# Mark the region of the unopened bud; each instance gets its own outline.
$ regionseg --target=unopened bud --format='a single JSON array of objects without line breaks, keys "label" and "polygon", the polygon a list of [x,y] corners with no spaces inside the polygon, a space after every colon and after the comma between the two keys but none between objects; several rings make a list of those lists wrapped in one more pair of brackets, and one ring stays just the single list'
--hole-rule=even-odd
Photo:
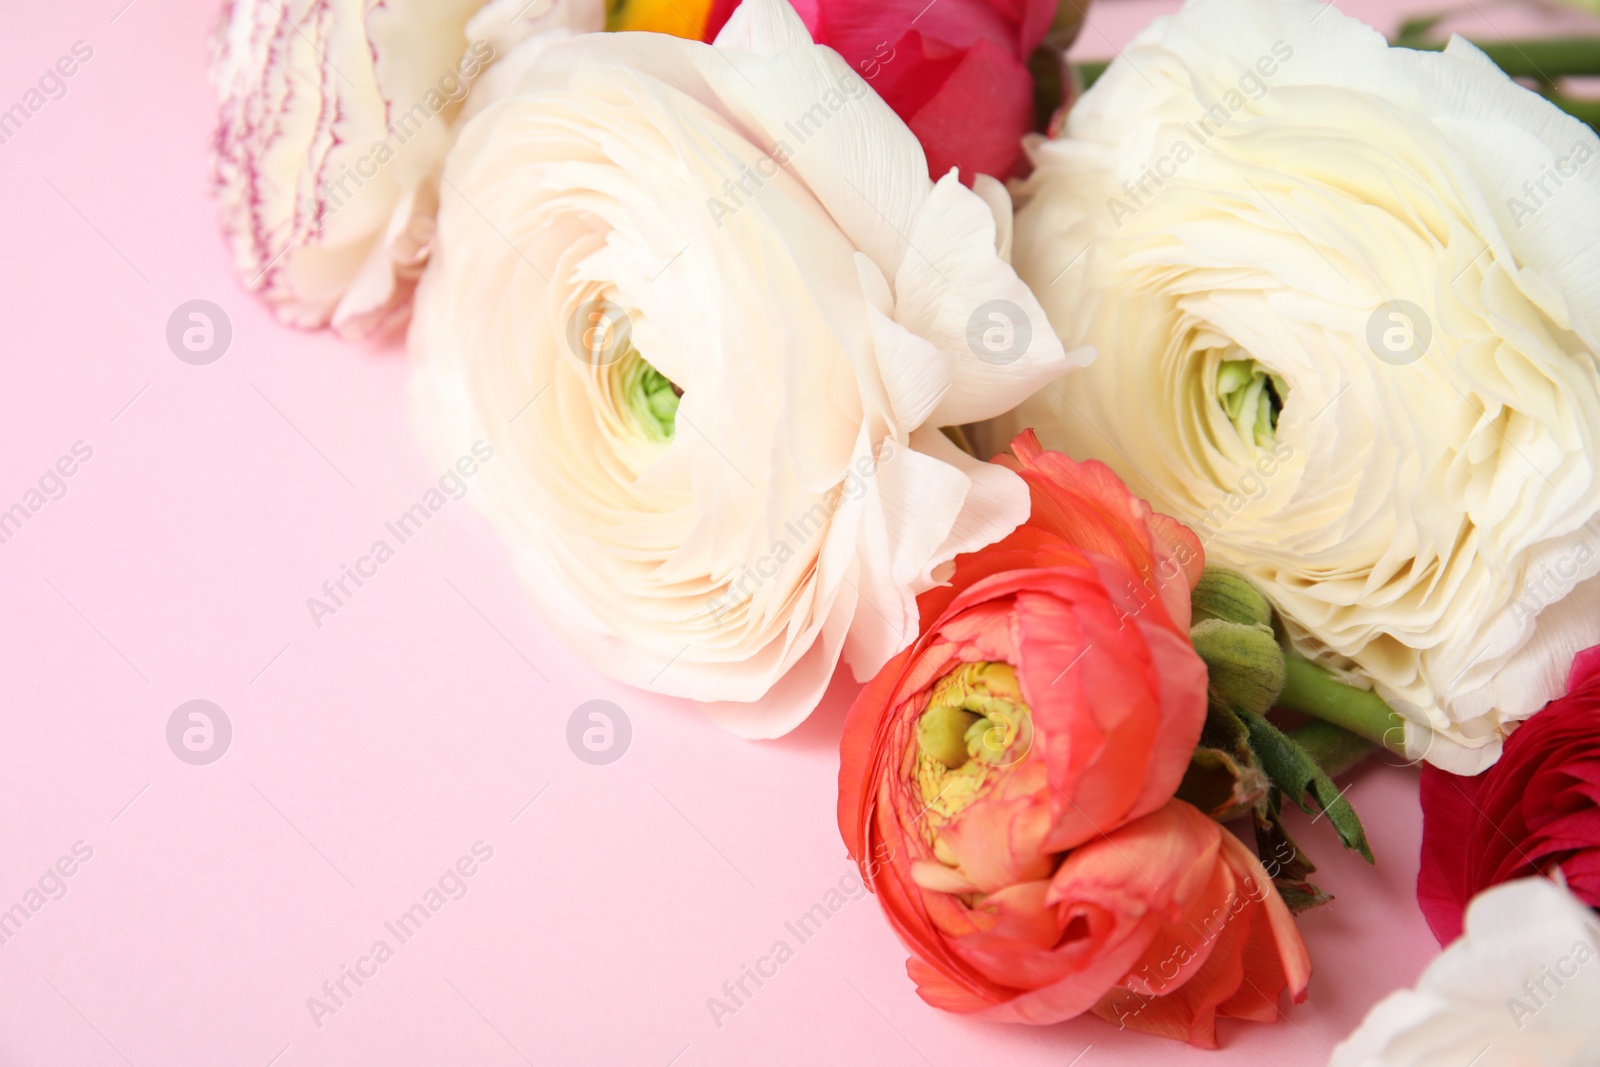
[{"label": "unopened bud", "polygon": [[1216,618],[1208,618],[1192,626],[1191,637],[1195,648],[1208,667],[1210,699],[1223,706],[1263,715],[1272,708],[1282,690],[1285,679],[1285,659],[1270,627],[1263,624],[1247,625]]},{"label": "unopened bud", "polygon": [[1240,624],[1270,626],[1272,618],[1272,606],[1249,580],[1237,572],[1217,567],[1207,567],[1191,595],[1192,619],[1195,624],[1208,619],[1218,619]]}]

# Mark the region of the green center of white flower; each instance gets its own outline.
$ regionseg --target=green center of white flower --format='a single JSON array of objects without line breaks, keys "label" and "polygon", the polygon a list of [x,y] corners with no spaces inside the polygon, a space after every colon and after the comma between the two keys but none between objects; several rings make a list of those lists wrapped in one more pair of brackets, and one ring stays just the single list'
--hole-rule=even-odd
[{"label": "green center of white flower", "polygon": [[1288,383],[1280,376],[1264,369],[1254,359],[1224,360],[1218,367],[1216,391],[1218,403],[1242,440],[1259,448],[1271,448],[1275,442],[1278,419],[1288,394]]},{"label": "green center of white flower", "polygon": [[682,391],[633,349],[618,362],[616,386],[620,410],[628,414],[645,438],[654,442],[670,442],[675,435],[676,417]]}]

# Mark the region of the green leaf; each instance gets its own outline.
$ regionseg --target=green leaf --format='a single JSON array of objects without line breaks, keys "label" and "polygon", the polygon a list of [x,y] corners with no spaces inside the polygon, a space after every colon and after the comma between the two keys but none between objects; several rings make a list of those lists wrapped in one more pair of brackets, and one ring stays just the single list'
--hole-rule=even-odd
[{"label": "green leaf", "polygon": [[1110,60],[1087,60],[1075,62],[1073,65],[1085,90],[1091,87],[1105,72],[1109,66]]},{"label": "green leaf", "polygon": [[1288,733],[1289,738],[1316,761],[1323,771],[1331,777],[1337,777],[1352,769],[1377,750],[1377,746],[1368,740],[1329,722],[1315,719]]},{"label": "green leaf", "polygon": [[1241,760],[1232,752],[1217,748],[1199,747],[1193,753],[1189,767],[1175,795],[1219,822],[1228,822],[1253,813],[1272,787],[1271,782],[1252,760]]},{"label": "green leaf", "polygon": [[1039,46],[1029,58],[1028,69],[1033,78],[1034,87],[1033,100],[1035,116],[1035,130],[1046,130],[1055,114],[1067,99],[1070,92],[1070,73],[1064,52],[1048,40]]},{"label": "green leaf", "polygon": [[1403,47],[1427,47],[1426,36],[1447,17],[1443,13],[1411,18],[1401,23],[1393,44]]},{"label": "green leaf", "polygon": [[[1478,40],[1471,42],[1478,48],[1507,75],[1545,80],[1579,76],[1590,76],[1600,73],[1600,36],[1567,35],[1534,39]],[[1448,41],[1420,41],[1413,37],[1407,40],[1407,46],[1415,49],[1437,51],[1447,47]]]},{"label": "green leaf", "polygon": [[1358,816],[1332,780],[1322,770],[1314,759],[1263,717],[1246,710],[1234,709],[1249,731],[1252,746],[1267,774],[1301,810],[1313,815],[1325,814],[1347,848],[1357,850],[1370,864],[1375,862]]},{"label": "green leaf", "polygon": [[1256,834],[1258,853],[1265,868],[1276,881],[1302,882],[1317,870],[1315,865],[1289,834],[1281,816],[1282,790],[1274,788],[1258,810],[1256,818]]},{"label": "green leaf", "polygon": [[1280,880],[1275,884],[1280,896],[1292,914],[1299,914],[1332,901],[1333,897],[1310,883],[1286,883]]},{"label": "green leaf", "polygon": [[1226,750],[1239,759],[1254,762],[1254,754],[1249,745],[1249,730],[1232,710],[1211,700],[1208,705],[1206,722],[1201,735],[1201,745]]},{"label": "green leaf", "polygon": [[1258,855],[1287,906],[1296,914],[1329,902],[1334,898],[1307,881],[1317,868],[1288,833],[1281,816],[1282,791],[1274,787],[1257,810],[1255,822]]}]

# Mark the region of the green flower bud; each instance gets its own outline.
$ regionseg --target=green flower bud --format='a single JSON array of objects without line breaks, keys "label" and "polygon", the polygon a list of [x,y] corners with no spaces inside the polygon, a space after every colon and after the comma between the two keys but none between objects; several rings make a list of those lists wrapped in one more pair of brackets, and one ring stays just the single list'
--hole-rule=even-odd
[{"label": "green flower bud", "polygon": [[1208,667],[1210,698],[1224,707],[1246,710],[1261,716],[1271,709],[1283,687],[1285,679],[1285,658],[1270,627],[1263,625],[1247,625],[1212,617],[1192,626],[1191,637],[1195,648]]},{"label": "green flower bud", "polygon": [[1272,619],[1272,606],[1249,580],[1236,572],[1218,567],[1207,567],[1192,593],[1191,602],[1194,624],[1209,619],[1218,619],[1246,625],[1270,626]]}]

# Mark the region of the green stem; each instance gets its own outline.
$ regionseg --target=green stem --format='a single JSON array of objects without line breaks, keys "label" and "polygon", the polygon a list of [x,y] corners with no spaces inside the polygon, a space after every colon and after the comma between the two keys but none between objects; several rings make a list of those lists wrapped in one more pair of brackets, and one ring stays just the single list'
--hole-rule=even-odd
[{"label": "green stem", "polygon": [[[1590,36],[1472,42],[1509,76],[1549,80],[1562,77],[1600,74],[1600,37]],[[1445,47],[1445,42],[1405,40],[1402,45],[1418,50],[1439,51]]]},{"label": "green stem", "polygon": [[1403,755],[1404,719],[1393,711],[1375,692],[1356,688],[1339,682],[1331,672],[1309,661],[1289,654],[1285,659],[1286,681],[1275,706],[1305,713],[1338,726]]},{"label": "green stem", "polygon": [[[1535,79],[1543,83],[1550,83],[1559,78],[1600,74],[1600,36],[1574,36],[1572,37],[1472,42],[1509,76]],[[1086,90],[1104,73],[1110,61],[1095,60],[1074,62]],[[1422,40],[1403,33],[1395,42],[1397,46],[1426,51],[1441,51],[1447,42]],[[1575,101],[1553,96],[1553,102],[1586,121],[1592,121],[1589,101]]]},{"label": "green stem", "polygon": [[1086,90],[1093,85],[1106,70],[1110,64],[1110,60],[1100,60],[1096,61],[1081,61],[1073,64],[1082,80],[1083,88]]},{"label": "green stem", "polygon": [[1034,81],[1034,101],[1036,129],[1045,130],[1056,110],[1060,108],[1066,94],[1065,80],[1067,76],[1066,63],[1063,53],[1045,43],[1035,50],[1027,65]]},{"label": "green stem", "polygon": [[1291,732],[1287,735],[1320,765],[1330,778],[1344,774],[1364,761],[1377,748],[1372,742],[1330,722],[1317,719]]}]

